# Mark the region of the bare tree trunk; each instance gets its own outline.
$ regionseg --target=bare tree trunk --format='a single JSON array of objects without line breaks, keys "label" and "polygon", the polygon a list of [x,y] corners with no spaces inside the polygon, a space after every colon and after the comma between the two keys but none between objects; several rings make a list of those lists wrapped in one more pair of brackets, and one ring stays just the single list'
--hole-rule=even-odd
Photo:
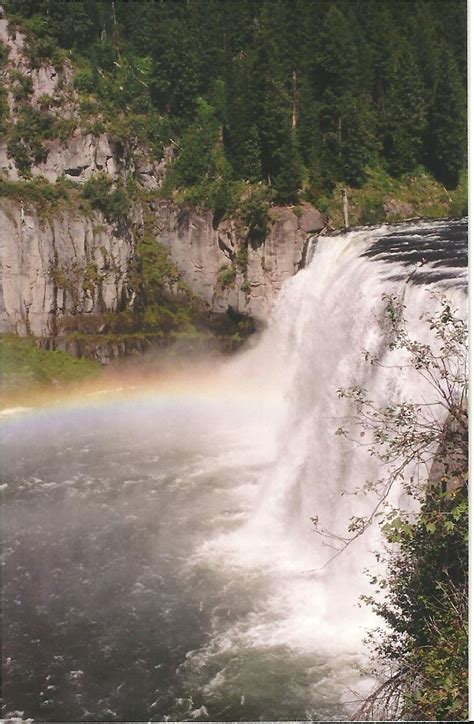
[{"label": "bare tree trunk", "polygon": [[292,100],[292,129],[295,130],[297,123],[297,91],[296,87],[297,81],[297,74],[294,69],[292,79],[293,77]]},{"label": "bare tree trunk", "polygon": [[121,62],[120,42],[117,24],[115,4],[115,0],[111,0],[112,12],[113,23],[114,29],[114,42],[116,49],[119,62]]},{"label": "bare tree trunk", "polygon": [[342,198],[343,210],[344,222],[345,228],[349,228],[349,205],[347,193],[347,189],[342,189]]}]

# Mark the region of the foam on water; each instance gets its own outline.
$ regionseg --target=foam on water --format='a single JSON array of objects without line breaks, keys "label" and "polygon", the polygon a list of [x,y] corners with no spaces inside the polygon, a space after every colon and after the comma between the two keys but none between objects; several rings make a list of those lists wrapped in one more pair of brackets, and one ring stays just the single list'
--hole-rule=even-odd
[{"label": "foam on water", "polygon": [[[334,433],[352,414],[348,401],[338,398],[337,389],[356,384],[365,387],[377,407],[398,399],[430,400],[430,391],[407,367],[403,353],[387,351],[387,330],[383,322],[383,293],[402,296],[412,336],[423,342],[428,331],[420,316],[433,310],[432,289],[445,293],[465,313],[465,272],[443,246],[443,234],[458,233],[458,226],[421,224],[356,232],[312,240],[307,267],[286,283],[278,296],[268,329],[255,346],[217,368],[214,361],[202,376],[186,373],[143,386],[137,382],[88,391],[90,396],[33,413],[17,409],[3,415],[2,434],[15,453],[4,495],[9,502],[7,560],[13,561],[5,579],[9,615],[15,622],[10,631],[50,631],[43,643],[38,693],[27,691],[28,701],[39,702],[46,674],[58,686],[60,703],[30,705],[36,716],[101,718],[170,719],[310,718],[328,721],[345,717],[349,686],[361,690],[368,685],[350,668],[364,659],[363,636],[375,621],[367,607],[358,608],[358,597],[369,588],[363,570],[375,566],[373,551],[380,543],[376,527],[327,565],[334,552],[315,532],[310,518],[317,515],[324,528],[344,535],[350,516],[366,514],[370,502],[351,494],[367,480],[384,475],[374,457]],[[8,669],[7,697],[20,697],[37,662],[32,642],[20,653],[25,659],[24,678]],[[379,356],[388,367],[372,367],[363,359],[366,351]],[[84,672],[69,679],[54,657],[66,656],[71,673]],[[415,269],[417,245],[422,245],[423,266]],[[29,595],[30,614],[14,601]]]}]

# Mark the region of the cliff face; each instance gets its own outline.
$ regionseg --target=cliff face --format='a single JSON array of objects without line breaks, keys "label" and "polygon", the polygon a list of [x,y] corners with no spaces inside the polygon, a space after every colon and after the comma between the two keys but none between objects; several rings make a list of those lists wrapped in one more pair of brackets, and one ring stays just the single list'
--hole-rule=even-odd
[{"label": "cliff face", "polygon": [[274,299],[284,281],[301,267],[309,236],[322,230],[325,224],[321,214],[309,206],[303,208],[299,217],[292,208],[276,207],[270,211],[270,222],[267,235],[259,246],[248,243],[248,230],[232,219],[224,220],[214,229],[211,212],[186,212],[166,203],[155,203],[154,208],[156,238],[168,251],[180,272],[183,280],[194,293],[206,301],[214,312],[226,312],[229,306],[241,313],[249,315],[263,321],[267,319]]},{"label": "cliff face", "polygon": [[[7,198],[0,203],[0,254],[1,262],[0,331],[48,337],[60,333],[62,320],[73,315],[112,312],[133,304],[134,291],[130,284],[130,271],[135,252],[135,238],[142,225],[140,218],[133,224],[110,225],[100,214],[89,217],[67,208],[59,211],[51,218],[43,218],[39,212]],[[254,249],[246,242],[245,231],[232,220],[225,220],[214,230],[211,212],[185,211],[168,202],[153,202],[153,237],[167,249],[179,272],[182,280],[194,294],[204,300],[212,312],[225,313],[230,306],[236,311],[264,321],[268,316],[272,303],[284,280],[296,272],[302,263],[307,237],[323,228],[320,214],[308,207],[299,218],[289,208],[274,208],[267,236],[261,245]]]},{"label": "cliff face", "polygon": [[0,331],[24,335],[30,333],[41,338],[57,335],[61,320],[71,315],[117,310],[121,299],[125,297],[132,301],[127,289],[128,272],[134,246],[128,233],[118,234],[115,229],[101,220],[90,218],[67,211],[59,213],[50,219],[45,219],[33,210],[26,210],[20,203],[3,199],[0,208],[0,250],[1,264]]},{"label": "cliff face", "polygon": [[[173,148],[166,149],[162,159],[156,160],[145,146],[103,132],[95,133],[84,124],[73,82],[73,69],[66,63],[59,69],[48,65],[32,69],[25,51],[25,38],[19,33],[10,32],[6,19],[0,19],[0,38],[8,52],[8,60],[1,72],[8,110],[7,143],[0,143],[0,176],[10,187],[8,197],[0,202],[0,331],[49,339],[55,347],[77,317],[90,317],[89,331],[100,333],[104,327],[103,315],[134,309],[137,291],[136,272],[140,265],[140,243],[146,227],[147,240],[165,249],[187,291],[202,300],[211,314],[224,314],[229,310],[263,321],[267,319],[273,301],[286,278],[295,273],[302,264],[308,238],[326,225],[321,214],[307,204],[296,209],[281,207],[270,208],[267,233],[255,243],[241,219],[226,219],[215,225],[212,212],[186,208],[158,197],[166,169],[173,156]],[[113,185],[131,178],[142,192],[129,213],[113,221],[99,210],[76,203],[83,183],[105,174]],[[53,184],[75,184],[74,201],[46,206],[20,192],[26,178],[43,180]],[[33,145],[21,125],[29,108],[38,113],[61,137],[46,136]],[[168,294],[178,294],[178,285],[170,284]]]}]

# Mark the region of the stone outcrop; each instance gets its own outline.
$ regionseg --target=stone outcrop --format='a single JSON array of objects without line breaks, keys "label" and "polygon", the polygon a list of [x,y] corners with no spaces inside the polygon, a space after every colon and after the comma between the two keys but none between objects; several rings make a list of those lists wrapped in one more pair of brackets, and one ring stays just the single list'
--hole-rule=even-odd
[{"label": "stone outcrop", "polygon": [[[11,200],[3,200],[0,205],[0,284],[0,331],[48,337],[60,334],[63,320],[73,316],[111,312],[133,304],[133,291],[129,283],[130,267],[135,251],[134,239],[141,233],[141,216],[138,212],[134,224],[117,227],[106,223],[101,215],[85,216],[67,207],[51,217],[44,218],[38,211]],[[148,211],[153,213],[155,240],[167,249],[184,282],[193,294],[204,300],[212,312],[225,313],[230,309],[263,321],[267,319],[274,299],[286,279],[295,273],[301,265],[308,235],[300,226],[306,212],[311,218],[311,228],[321,230],[325,220],[309,206],[298,216],[292,208],[273,208],[267,237],[256,249],[247,242],[247,230],[234,220],[225,220],[214,229],[211,212],[185,211],[170,202],[155,202]]]},{"label": "stone outcrop", "polygon": [[226,312],[229,306],[241,313],[263,320],[267,319],[274,299],[286,279],[294,274],[302,264],[308,235],[302,224],[313,233],[321,231],[325,224],[322,215],[310,206],[303,206],[303,214],[297,214],[294,209],[286,207],[275,207],[271,209],[268,233],[263,243],[255,249],[247,240],[247,230],[232,219],[221,222],[217,228],[213,227],[212,213],[194,211],[186,213],[165,202],[154,205],[156,224],[156,238],[166,248],[181,274],[183,280],[195,294],[204,299],[215,312]]},{"label": "stone outcrop", "polygon": [[398,219],[407,218],[414,215],[414,209],[411,203],[401,201],[397,199],[391,197],[387,197],[384,201],[383,208],[385,214],[387,218],[394,218]]},{"label": "stone outcrop", "polygon": [[[126,161],[122,143],[105,132],[99,135],[84,132],[77,128],[66,141],[57,139],[44,141],[45,161],[31,165],[31,176],[44,178],[53,184],[62,178],[79,183],[86,181],[97,173],[104,172],[113,179],[117,179],[121,173],[126,171],[136,175],[143,188],[152,189],[161,187],[163,181],[167,163],[172,156],[173,149],[166,149],[164,159],[159,162],[152,160],[144,148],[138,147],[134,148],[133,153]],[[14,159],[8,153],[7,145],[0,142],[0,172],[6,175],[12,180],[20,180],[21,176]]]},{"label": "stone outcrop", "polygon": [[71,180],[82,182],[99,172],[105,172],[112,178],[116,178],[123,163],[123,151],[120,144],[111,140],[106,133],[96,137],[92,134],[83,134],[77,129],[70,137],[66,144],[58,140],[46,141],[47,160],[34,166],[32,170],[32,175],[41,175],[51,182],[55,182],[62,176]]},{"label": "stone outcrop", "polygon": [[80,216],[70,211],[64,211],[50,219],[45,219],[32,210],[26,210],[16,202],[2,200],[0,208],[0,291],[0,331],[25,335],[29,333],[40,337],[56,335],[60,330],[61,320],[77,314],[116,311],[122,299],[128,295],[127,284],[130,262],[133,252],[133,243],[126,233],[121,235],[112,227],[96,219]]}]

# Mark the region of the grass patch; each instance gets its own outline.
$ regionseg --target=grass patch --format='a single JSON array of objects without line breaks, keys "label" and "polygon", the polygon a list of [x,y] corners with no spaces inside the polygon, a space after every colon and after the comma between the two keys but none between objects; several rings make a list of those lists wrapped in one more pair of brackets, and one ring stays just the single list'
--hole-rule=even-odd
[{"label": "grass patch", "polygon": [[4,177],[0,177],[0,196],[24,202],[39,204],[47,202],[54,203],[62,198],[66,198],[68,189],[67,182],[52,184],[42,177],[38,177],[32,180],[13,181]]},{"label": "grass patch", "polygon": [[98,375],[101,369],[99,363],[88,359],[80,359],[61,351],[50,351],[39,349],[31,338],[22,338],[12,335],[1,335],[0,340],[0,353],[2,380],[2,398],[20,396],[55,385],[70,385],[79,383]]}]

